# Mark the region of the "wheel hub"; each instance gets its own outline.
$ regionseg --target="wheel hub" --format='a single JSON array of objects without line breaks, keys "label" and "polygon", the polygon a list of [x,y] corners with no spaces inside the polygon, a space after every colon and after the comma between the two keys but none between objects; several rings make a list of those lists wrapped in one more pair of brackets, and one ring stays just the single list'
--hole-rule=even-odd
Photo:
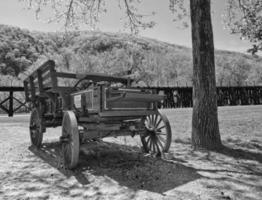
[{"label": "wheel hub", "polygon": [[156,131],[153,129],[149,129],[148,132],[151,136],[156,136]]}]

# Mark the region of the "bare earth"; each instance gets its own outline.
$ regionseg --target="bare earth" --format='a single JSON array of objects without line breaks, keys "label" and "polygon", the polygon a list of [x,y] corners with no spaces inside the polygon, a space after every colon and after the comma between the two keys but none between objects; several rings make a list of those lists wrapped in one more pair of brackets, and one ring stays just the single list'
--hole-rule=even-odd
[{"label": "bare earth", "polygon": [[82,146],[79,167],[73,171],[66,170],[61,167],[60,156],[60,147],[58,141],[61,129],[49,129],[44,137],[44,146],[39,151],[30,146],[28,123],[29,115],[18,115],[13,118],[0,116],[0,199],[106,199],[110,200],[115,199],[190,199],[194,200],[201,199],[231,199],[260,200],[262,196],[262,110],[262,106],[236,106],[219,108],[220,131],[223,142],[227,147],[221,152],[193,151],[190,145],[191,121],[192,109],[163,110],[167,115],[172,126],[173,140],[170,153],[166,159],[156,158],[152,156],[143,154],[140,149],[140,143],[139,138],[110,138],[98,143],[92,143]]}]

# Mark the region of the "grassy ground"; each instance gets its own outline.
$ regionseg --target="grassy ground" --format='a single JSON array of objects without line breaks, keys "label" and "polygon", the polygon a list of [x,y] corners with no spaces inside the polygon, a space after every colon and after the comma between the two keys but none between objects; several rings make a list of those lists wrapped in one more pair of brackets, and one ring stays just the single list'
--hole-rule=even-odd
[{"label": "grassy ground", "polygon": [[39,151],[30,146],[28,128],[29,115],[18,115],[13,118],[8,118],[0,115],[0,199],[113,199],[251,199],[260,200],[262,195],[262,132],[262,106],[238,106],[234,107],[219,107],[219,117],[221,137],[227,147],[223,152],[192,151],[190,143],[192,109],[162,110],[168,117],[172,126],[173,138],[170,152],[170,160],[164,160],[147,155],[141,154],[139,138],[124,137],[120,138],[109,138],[101,143],[84,145],[81,152],[79,167],[73,171],[66,170],[61,167],[60,156],[60,146],[57,142],[61,129],[49,129],[45,136],[44,146]]}]

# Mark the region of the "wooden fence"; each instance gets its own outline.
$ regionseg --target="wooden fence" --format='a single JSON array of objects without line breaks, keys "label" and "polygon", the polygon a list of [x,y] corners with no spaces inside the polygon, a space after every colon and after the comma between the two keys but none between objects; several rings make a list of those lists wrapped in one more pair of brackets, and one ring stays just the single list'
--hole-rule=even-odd
[{"label": "wooden fence", "polygon": [[[224,87],[217,87],[217,92],[218,106],[237,105],[255,105],[262,104],[262,86],[254,86],[228,87],[222,86]],[[166,99],[162,102],[160,103],[159,107],[164,108],[169,108],[188,107],[192,107],[193,104],[192,99],[192,87],[150,87],[150,89],[154,89],[158,92],[157,93],[166,95]]]},{"label": "wooden fence", "polygon": [[[227,87],[223,86],[224,87],[217,87],[218,106],[237,105],[255,105],[262,104],[262,86]],[[157,93],[166,95],[166,99],[159,104],[159,108],[171,108],[188,107],[192,107],[193,104],[192,99],[192,87],[148,87],[148,89],[155,89]],[[14,94],[16,92],[23,92],[25,88],[21,87],[0,87],[0,104],[0,113],[6,112],[11,118],[15,112],[20,111],[30,111],[24,99],[22,100],[15,97]],[[7,93],[7,98],[2,96],[3,93]]]},{"label": "wooden fence", "polygon": [[[23,87],[8,87],[4,86],[6,87],[0,87],[0,98],[1,96],[0,103],[0,111],[7,113],[9,117],[12,117],[14,113],[22,109],[23,107],[26,111],[27,110],[29,109],[25,101],[25,100],[18,99],[18,98],[14,96],[14,93],[21,92],[25,91]],[[3,93],[7,93],[7,97],[4,97]]]}]

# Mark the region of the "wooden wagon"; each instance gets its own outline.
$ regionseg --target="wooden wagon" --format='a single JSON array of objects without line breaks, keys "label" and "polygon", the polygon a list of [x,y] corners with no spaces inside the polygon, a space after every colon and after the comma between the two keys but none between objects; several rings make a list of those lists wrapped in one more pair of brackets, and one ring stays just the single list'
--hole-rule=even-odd
[{"label": "wooden wagon", "polygon": [[[62,126],[62,133],[60,139],[65,166],[71,169],[77,166],[79,154],[80,145],[90,141],[112,136],[140,135],[142,144],[145,151],[160,154],[169,150],[171,139],[171,130],[169,122],[166,116],[160,113],[157,109],[157,103],[162,100],[165,96],[158,95],[150,90],[135,88],[130,87],[132,80],[128,78],[110,76],[96,73],[80,74],[57,72],[55,69],[55,61],[49,60],[42,65],[24,80],[24,84],[26,97],[26,101],[31,103],[32,109],[30,120],[30,136],[32,145],[40,148],[42,143],[43,135],[47,127],[53,127]],[[68,87],[59,83],[66,79],[75,80],[75,85]]]}]

